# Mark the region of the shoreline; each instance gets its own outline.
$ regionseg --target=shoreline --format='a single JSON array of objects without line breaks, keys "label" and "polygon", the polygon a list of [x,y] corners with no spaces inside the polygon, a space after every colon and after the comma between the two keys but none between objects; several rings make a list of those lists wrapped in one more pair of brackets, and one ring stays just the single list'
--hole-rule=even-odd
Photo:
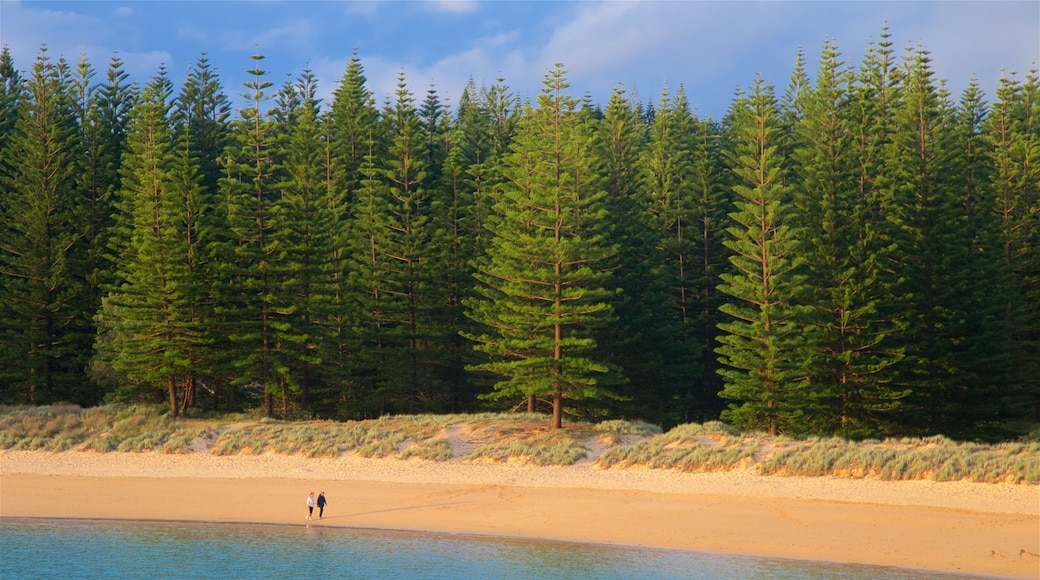
[{"label": "shoreline", "polygon": [[[523,538],[874,565],[1015,578],[1040,578],[1040,487],[1027,485],[763,476],[748,471],[695,473],[641,469],[601,469],[586,465],[556,467],[364,458],[351,454],[332,459],[267,454],[255,456],[218,456],[202,453],[187,454],[0,451],[0,518],[58,518],[306,525]],[[330,502],[324,519],[305,522],[305,498],[310,491],[325,491]]]}]

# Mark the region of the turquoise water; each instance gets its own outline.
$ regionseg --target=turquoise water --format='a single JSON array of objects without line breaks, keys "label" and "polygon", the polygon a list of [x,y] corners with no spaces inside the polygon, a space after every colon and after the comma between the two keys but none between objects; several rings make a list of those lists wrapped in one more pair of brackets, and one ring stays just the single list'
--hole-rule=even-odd
[{"label": "turquoise water", "polygon": [[0,520],[0,579],[192,578],[267,578],[288,579],[335,578],[379,579],[398,578],[439,579],[679,579],[887,579],[966,578],[962,575],[934,574],[891,568],[743,557],[694,552],[628,548],[572,543],[324,527],[4,518]]}]

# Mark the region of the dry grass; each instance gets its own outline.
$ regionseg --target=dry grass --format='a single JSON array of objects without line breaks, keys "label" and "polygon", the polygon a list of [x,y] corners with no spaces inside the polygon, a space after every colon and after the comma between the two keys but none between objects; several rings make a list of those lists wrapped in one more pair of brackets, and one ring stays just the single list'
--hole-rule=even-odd
[{"label": "dry grass", "polygon": [[994,483],[1002,482],[1032,484],[1040,484],[1040,442],[1007,442],[993,445],[954,441],[941,436],[926,438],[904,439],[889,439],[882,441],[851,442],[837,438],[811,438],[803,440],[783,440],[774,452],[758,466],[762,473],[810,476],[871,477],[888,480],[913,480],[928,479],[938,481],[963,480]]},{"label": "dry grass", "polygon": [[744,436],[735,430],[719,422],[710,422],[703,424],[683,424],[667,432],[631,445],[611,448],[604,452],[598,462],[604,467],[645,467],[661,469],[678,469],[684,471],[721,471],[746,467],[762,449],[762,438]]},{"label": "dry grass", "polygon": [[137,452],[142,451],[161,451],[167,453],[190,453],[194,440],[208,435],[217,427],[215,422],[173,420],[160,412],[159,408],[146,406],[108,406],[85,409],[70,405],[46,407],[0,407],[0,448],[22,450],[66,451],[72,449],[80,450]]},{"label": "dry grass", "polygon": [[207,452],[221,455],[275,453],[329,458],[352,452],[367,457],[498,463],[513,462],[537,465],[571,465],[583,460],[607,469],[642,468],[706,471],[749,469],[765,474],[912,480],[999,482],[1040,485],[1040,441],[1035,437],[993,445],[957,442],[941,437],[854,442],[836,438],[793,438],[741,433],[724,423],[683,424],[663,434],[658,427],[641,422],[609,421],[595,425],[570,422],[563,431],[548,429],[548,416],[520,414],[429,415],[386,417],[374,420],[347,422],[316,421],[286,422],[229,417],[221,419],[171,419],[157,406],[109,406],[86,409],[65,405],[48,407],[0,407],[0,448],[21,450],[178,453]]}]

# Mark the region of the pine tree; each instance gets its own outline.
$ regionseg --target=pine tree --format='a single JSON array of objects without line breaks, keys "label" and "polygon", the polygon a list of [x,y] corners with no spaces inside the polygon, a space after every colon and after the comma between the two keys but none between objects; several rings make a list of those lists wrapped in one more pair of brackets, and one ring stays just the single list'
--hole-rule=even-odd
[{"label": "pine tree", "polygon": [[790,196],[778,151],[782,142],[778,109],[772,88],[759,79],[750,92],[738,98],[730,113],[730,138],[729,163],[737,181],[732,190],[738,196],[725,244],[734,254],[730,259],[732,271],[721,274],[719,290],[734,298],[719,309],[733,319],[718,325],[722,332],[716,352],[725,368],[719,369],[725,384],[721,396],[735,401],[721,416],[743,429],[763,429],[771,433],[804,430],[804,415],[813,412],[814,400],[807,378],[811,343],[807,331],[805,276],[799,273],[802,261],[798,252],[799,231],[792,225]]},{"label": "pine tree", "polygon": [[[4,152],[13,134],[18,117],[19,106],[24,94],[24,89],[21,76],[15,67],[13,58],[7,45],[4,45],[0,51],[0,153]],[[6,173],[6,155],[0,155],[0,173]]]},{"label": "pine tree", "polygon": [[641,159],[643,192],[641,196],[645,221],[654,233],[655,253],[650,261],[654,282],[644,288],[657,293],[650,298],[665,307],[664,317],[653,325],[662,335],[656,342],[662,360],[654,364],[663,373],[656,377],[660,388],[668,394],[662,403],[671,409],[688,409],[692,403],[687,386],[700,374],[697,364],[701,342],[692,335],[692,317],[699,307],[694,302],[690,268],[696,263],[696,234],[690,228],[696,228],[691,187],[689,180],[691,156],[687,146],[692,135],[684,133],[689,127],[690,111],[676,109],[676,101],[664,87],[649,130],[649,142]]},{"label": "pine tree", "polygon": [[333,126],[331,139],[336,164],[340,171],[336,187],[345,192],[348,207],[353,204],[355,193],[361,187],[360,182],[363,178],[361,169],[377,131],[375,127],[379,116],[371,91],[367,88],[363,65],[355,51],[335,92],[330,112]]},{"label": "pine tree", "polygon": [[713,347],[723,317],[719,309],[725,297],[717,290],[721,273],[726,270],[730,253],[724,244],[728,215],[732,205],[725,178],[724,162],[721,145],[721,127],[710,120],[695,120],[691,138],[690,180],[696,229],[696,262],[690,264],[693,298],[699,309],[687,317],[687,324],[694,328],[686,334],[701,343],[697,350],[700,354],[698,379],[689,392],[697,399],[690,402],[691,417],[703,421],[717,416],[723,407],[718,394],[723,388]]},{"label": "pine tree", "polygon": [[282,247],[285,253],[286,277],[279,292],[283,302],[274,306],[282,315],[284,328],[280,329],[285,364],[289,365],[294,384],[299,385],[301,408],[309,410],[311,388],[317,376],[316,368],[322,361],[326,326],[320,324],[329,317],[335,293],[333,283],[336,271],[328,266],[335,265],[331,243],[335,219],[334,208],[327,200],[326,151],[323,138],[316,84],[313,76],[306,70],[293,88],[298,104],[291,112],[294,118],[282,164],[287,179],[279,185],[282,221],[272,235],[272,241]]},{"label": "pine tree", "polygon": [[[380,202],[384,198],[377,165],[383,144],[379,134],[374,130],[369,137],[367,153],[358,171],[361,178],[354,193],[355,201],[351,206],[350,249],[346,257],[348,263],[347,306],[354,327],[349,329],[357,337],[354,357],[357,361],[352,380],[344,386],[342,397],[354,416],[382,415],[386,410],[380,403],[379,389],[386,382],[382,374],[388,368],[383,359],[384,350],[376,317],[382,289],[374,284],[380,274],[380,258],[378,250],[379,213],[385,205]],[[340,342],[344,346],[354,346],[346,342]]]},{"label": "pine tree", "polygon": [[359,418],[382,413],[377,407],[373,413],[371,395],[379,382],[377,376],[382,368],[375,359],[374,349],[365,348],[373,343],[364,325],[365,297],[364,282],[370,279],[371,253],[371,216],[376,163],[382,157],[386,147],[371,91],[367,88],[363,67],[355,51],[335,92],[329,113],[327,133],[329,150],[327,175],[330,201],[338,208],[335,248],[340,250],[334,257],[341,266],[337,303],[333,316],[327,322],[332,340],[329,346],[333,354],[327,357],[323,369],[327,372],[325,380],[338,386],[337,406],[341,415]]},{"label": "pine tree", "polygon": [[[114,228],[113,214],[120,183],[120,166],[125,144],[129,112],[137,96],[137,90],[128,83],[129,76],[122,68],[122,62],[116,55],[111,58],[104,85],[91,84],[95,72],[84,55],[79,64],[76,79],[77,103],[76,112],[84,146],[84,170],[80,175],[80,190],[84,192],[82,225],[87,251],[85,277],[88,283],[86,310],[97,312],[100,308],[103,289],[116,281],[115,265],[109,250]],[[91,398],[95,402],[101,401],[101,393],[97,390]],[[96,386],[92,380],[89,387]]]},{"label": "pine tree", "polygon": [[819,414],[811,418],[811,429],[817,433],[838,433],[844,436],[876,436],[884,433],[885,417],[897,408],[906,392],[892,386],[895,365],[901,358],[900,351],[886,348],[886,339],[898,330],[878,313],[877,298],[871,291],[878,278],[879,249],[868,203],[858,192],[854,122],[849,93],[850,74],[843,70],[837,48],[828,42],[823,47],[815,87],[804,87],[799,99],[799,114],[794,126],[792,166],[797,179],[792,180],[798,220],[806,242],[802,245],[812,296],[815,342],[818,352],[812,366],[812,383],[820,398]]},{"label": "pine tree", "polygon": [[1020,290],[1006,262],[1001,259],[1001,226],[991,189],[994,179],[994,169],[988,143],[982,135],[982,123],[989,111],[977,82],[972,78],[951,118],[951,166],[945,174],[951,181],[948,191],[959,197],[962,219],[961,242],[965,258],[953,279],[963,285],[956,298],[963,308],[955,356],[961,367],[963,387],[956,393],[961,417],[953,419],[960,436],[996,439],[1007,435],[1006,422],[1024,416],[1021,406],[1023,382],[1027,376],[1028,344],[1015,339],[1018,323],[1009,314],[1009,305],[1020,304]]},{"label": "pine tree", "polygon": [[[663,289],[652,268],[656,255],[654,231],[644,218],[639,196],[642,177],[639,172],[639,160],[645,146],[646,130],[636,108],[623,87],[616,87],[613,91],[602,121],[598,123],[600,154],[605,175],[606,194],[605,203],[611,217],[609,239],[617,243],[619,248],[613,278],[622,291],[613,304],[619,322],[607,328],[602,336],[600,357],[614,361],[625,369],[630,382],[615,388],[620,400],[610,414],[622,414],[662,422],[680,408],[671,391],[675,383],[664,376],[667,353],[667,332],[672,313],[665,311],[660,296]],[[644,347],[649,344],[657,345],[652,350]]]},{"label": "pine tree", "polygon": [[98,318],[102,331],[98,347],[116,370],[133,383],[166,392],[171,416],[176,416],[187,409],[198,339],[198,321],[193,308],[194,292],[191,263],[194,250],[184,209],[184,192],[174,184],[175,152],[169,118],[172,85],[162,69],[143,92],[132,113],[123,172],[121,200],[131,213],[126,218],[131,225],[126,246],[127,253],[119,278],[125,281],[108,293]]},{"label": "pine tree", "polygon": [[366,296],[373,299],[367,311],[370,326],[375,329],[381,361],[389,366],[382,372],[383,381],[379,386],[381,402],[406,412],[416,412],[420,401],[434,402],[443,395],[434,383],[433,368],[433,282],[441,266],[436,250],[431,247],[432,233],[429,192],[426,188],[426,164],[424,151],[427,141],[411,94],[401,72],[393,105],[385,109],[383,116],[389,143],[383,162],[377,173],[380,183],[376,192],[372,235],[374,275],[368,280]]},{"label": "pine tree", "polygon": [[[1000,416],[1001,399],[990,379],[1002,376],[1000,357],[990,348],[1003,344],[994,325],[993,301],[1000,295],[982,288],[999,287],[984,246],[975,239],[981,222],[975,223],[966,207],[971,205],[964,162],[960,155],[955,112],[944,91],[936,88],[927,51],[920,48],[908,54],[904,61],[905,84],[900,105],[894,109],[892,138],[886,150],[882,187],[886,197],[884,205],[893,233],[894,250],[889,267],[903,277],[890,291],[903,310],[893,309],[908,325],[900,336],[906,350],[908,366],[904,377],[911,391],[902,418],[904,430],[964,437],[978,436]],[[991,327],[984,338],[974,336],[980,323]]]},{"label": "pine tree", "polygon": [[465,303],[475,297],[474,276],[491,233],[484,227],[490,214],[491,192],[502,180],[500,160],[512,138],[515,125],[512,109],[515,100],[501,80],[490,88],[478,90],[471,79],[460,98],[452,129],[447,159],[444,166],[445,196],[446,223],[435,227],[448,233],[445,282],[448,288],[449,315],[456,330],[450,340],[451,376],[448,383],[452,410],[477,400],[478,393],[492,389],[487,375],[466,372],[465,368],[487,360],[464,336],[480,331],[480,325],[465,315]]},{"label": "pine tree", "polygon": [[596,332],[614,319],[611,297],[615,294],[607,267],[614,260],[617,249],[603,237],[603,227],[608,221],[603,192],[591,151],[595,138],[576,109],[577,101],[566,95],[565,72],[559,64],[547,74],[537,108],[527,110],[503,170],[507,180],[499,194],[490,226],[494,235],[487,251],[489,259],[479,265],[480,298],[467,303],[469,316],[487,327],[487,333],[472,336],[477,348],[493,357],[492,361],[473,368],[506,377],[495,386],[494,397],[550,397],[553,408],[552,427],[561,428],[565,400],[600,399],[612,395],[607,387],[618,373],[608,362],[589,358],[596,350]]},{"label": "pine tree", "polygon": [[1013,326],[1015,339],[1023,351],[1020,366],[1022,373],[1024,406],[1031,409],[1034,417],[1040,417],[1040,331],[1040,258],[1040,226],[1036,217],[1040,209],[1040,165],[1034,161],[1040,158],[1040,105],[1037,76],[1034,70],[1023,84],[1011,76],[1004,76],[996,95],[997,99],[985,119],[982,137],[986,142],[985,154],[990,157],[993,174],[991,192],[993,207],[1000,225],[1001,261],[1010,273],[1014,293],[1006,307],[1005,319]]},{"label": "pine tree", "polygon": [[3,177],[3,196],[0,200],[0,223],[4,224],[0,241],[0,269],[4,325],[0,335],[0,382],[3,400],[39,404],[62,400],[85,403],[80,390],[87,380],[83,371],[92,337],[91,313],[84,309],[86,289],[82,275],[86,260],[80,220],[82,216],[77,178],[81,171],[81,146],[75,118],[71,72],[65,60],[51,61],[42,47],[24,85],[25,92],[19,104],[19,115],[5,152],[6,173]]},{"label": "pine tree", "polygon": [[218,75],[211,65],[205,53],[202,53],[190,70],[178,94],[172,114],[178,138],[181,133],[187,133],[193,150],[199,159],[203,187],[212,192],[217,191],[221,170],[219,160],[227,146],[230,127],[231,105],[223,90]]},{"label": "pine tree", "polygon": [[223,154],[229,140],[231,106],[218,77],[204,52],[191,68],[175,99],[171,113],[176,151],[172,173],[173,187],[180,189],[184,202],[183,207],[186,231],[190,250],[191,283],[194,297],[193,311],[199,327],[199,348],[195,355],[195,374],[188,383],[188,395],[184,400],[191,404],[196,404],[197,382],[207,382],[211,408],[232,411],[237,409],[237,392],[230,384],[234,372],[230,357],[232,351],[226,310],[219,308],[231,289],[224,283],[227,279],[226,265],[233,262],[233,242],[229,239],[227,201],[218,204]]},{"label": "pine tree", "polygon": [[241,95],[248,103],[232,126],[231,144],[226,151],[225,159],[227,175],[220,186],[226,191],[228,228],[231,238],[233,260],[225,282],[235,289],[227,295],[228,303],[221,306],[227,313],[229,337],[232,342],[232,361],[237,373],[235,385],[258,385],[262,388],[266,416],[273,416],[274,395],[280,395],[283,414],[288,414],[288,391],[293,388],[288,367],[283,364],[279,332],[284,328],[276,307],[280,306],[279,286],[283,273],[285,249],[271,237],[281,219],[274,185],[278,180],[274,157],[276,150],[274,123],[262,108],[269,98],[265,91],[273,85],[265,79],[267,71],[260,68],[264,56],[254,55],[254,68],[246,71],[253,79],[244,85],[250,91]]}]

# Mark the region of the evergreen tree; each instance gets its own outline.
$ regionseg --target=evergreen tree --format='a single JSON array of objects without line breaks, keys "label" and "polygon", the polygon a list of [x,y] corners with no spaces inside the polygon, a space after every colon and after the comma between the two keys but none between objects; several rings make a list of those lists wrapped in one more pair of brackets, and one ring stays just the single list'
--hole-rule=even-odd
[{"label": "evergreen tree", "polygon": [[718,325],[722,332],[716,352],[725,368],[719,370],[725,384],[720,396],[735,400],[721,416],[743,429],[763,429],[771,433],[805,430],[804,416],[813,412],[815,403],[807,377],[811,343],[807,331],[805,276],[799,273],[802,261],[798,252],[798,231],[792,224],[790,193],[778,153],[782,140],[778,108],[771,87],[758,79],[751,92],[738,98],[730,113],[730,166],[737,181],[732,190],[738,196],[725,244],[734,253],[730,260],[732,271],[721,274],[719,290],[735,299],[721,306],[720,310],[733,319]]},{"label": "evergreen tree", "polygon": [[645,219],[655,233],[654,277],[661,286],[655,299],[668,310],[654,325],[664,334],[655,342],[667,363],[660,368],[665,372],[658,379],[666,394],[662,403],[676,415],[671,420],[688,420],[693,416],[707,418],[717,413],[718,382],[706,373],[714,367],[710,349],[716,333],[718,299],[714,298],[723,250],[720,236],[726,209],[719,196],[719,164],[716,138],[709,127],[695,119],[690,111],[682,86],[673,97],[664,91],[654,114],[648,147],[642,159]]},{"label": "evergreen tree", "polygon": [[612,297],[615,293],[607,266],[615,260],[617,249],[602,236],[608,218],[595,160],[590,154],[595,138],[575,109],[578,102],[566,95],[565,72],[559,64],[547,74],[537,108],[528,110],[505,162],[504,173],[507,179],[494,206],[495,216],[489,225],[494,235],[487,250],[489,259],[479,265],[480,298],[467,303],[469,315],[487,327],[487,333],[472,336],[477,348],[493,357],[492,361],[473,368],[504,376],[492,397],[550,397],[553,408],[552,427],[561,428],[565,400],[600,399],[612,395],[606,387],[618,376],[611,364],[588,357],[596,351],[596,331],[613,321]]},{"label": "evergreen tree", "polygon": [[719,309],[725,297],[717,290],[720,274],[726,270],[730,253],[724,244],[732,201],[728,195],[721,144],[721,130],[719,125],[709,120],[697,120],[692,130],[690,168],[690,182],[693,199],[695,234],[691,223],[691,236],[696,234],[696,261],[689,264],[693,303],[699,307],[695,312],[688,313],[686,325],[693,327],[686,335],[700,341],[697,382],[687,382],[689,396],[695,399],[690,401],[690,419],[705,420],[716,417],[722,409],[722,402],[718,395],[722,388],[721,376],[717,373],[719,365],[713,349],[718,331],[718,324],[724,319]]},{"label": "evergreen tree", "polygon": [[63,400],[88,404],[81,389],[86,383],[85,367],[92,335],[91,312],[84,310],[86,288],[83,275],[86,259],[81,226],[82,212],[77,180],[82,170],[81,159],[82,146],[76,124],[71,73],[66,61],[51,62],[45,48],[41,49],[26,81],[17,121],[7,143],[0,210],[0,223],[4,224],[0,241],[0,269],[4,326],[0,334],[0,396],[5,401],[40,404]]},{"label": "evergreen tree", "polygon": [[281,195],[277,202],[281,209],[282,220],[272,235],[273,242],[279,244],[285,252],[286,276],[280,293],[284,303],[275,307],[282,315],[284,328],[280,329],[285,357],[295,384],[299,385],[301,407],[309,410],[311,388],[317,376],[316,368],[322,361],[326,326],[320,324],[330,316],[329,309],[333,303],[336,260],[332,257],[331,236],[334,230],[335,206],[327,201],[326,150],[323,140],[316,81],[306,70],[294,87],[296,104],[290,112],[294,119],[283,161],[286,180],[279,187]]},{"label": "evergreen tree", "polygon": [[366,297],[370,300],[365,312],[369,327],[374,330],[379,360],[385,365],[378,391],[380,403],[403,412],[416,412],[421,401],[434,406],[442,395],[434,381],[433,366],[433,345],[439,337],[433,335],[433,282],[442,266],[436,251],[431,245],[430,200],[426,185],[426,164],[424,151],[427,141],[411,94],[401,73],[394,102],[383,113],[389,147],[376,174],[379,182],[375,190],[371,239],[373,244],[371,277],[364,280]]},{"label": "evergreen tree", "polygon": [[232,359],[237,375],[233,383],[240,386],[256,385],[262,388],[266,416],[273,416],[274,395],[280,395],[283,414],[288,414],[289,391],[295,389],[290,372],[282,358],[281,332],[285,329],[278,307],[282,306],[279,286],[284,275],[285,249],[272,236],[282,217],[277,203],[278,195],[275,185],[278,181],[274,159],[276,152],[276,129],[270,117],[262,108],[269,98],[265,91],[273,85],[265,79],[267,71],[260,68],[264,56],[254,55],[254,68],[246,71],[253,79],[243,85],[250,91],[242,95],[248,104],[232,124],[231,143],[225,154],[227,176],[220,186],[226,191],[228,228],[231,238],[233,256],[225,283],[234,290],[227,295],[228,303],[220,306],[225,310],[229,336],[232,342]]},{"label": "evergreen tree", "polygon": [[355,51],[335,92],[330,112],[333,126],[331,143],[339,172],[336,187],[345,192],[348,207],[353,204],[355,193],[361,186],[360,182],[363,178],[361,169],[377,131],[376,126],[379,115],[371,92],[366,86],[366,79],[360,59]]},{"label": "evergreen tree", "polygon": [[[192,307],[200,336],[194,361],[196,372],[188,382],[185,401],[192,405],[196,404],[196,394],[209,394],[212,409],[237,410],[238,399],[236,389],[230,385],[234,371],[230,356],[232,351],[228,321],[229,311],[222,307],[233,288],[224,283],[228,280],[227,265],[233,262],[233,246],[228,229],[227,196],[218,204],[223,153],[229,142],[231,106],[217,75],[204,52],[191,68],[174,101],[171,113],[176,151],[172,173],[173,186],[181,191],[185,224],[185,235],[189,244],[194,302]],[[196,387],[199,382],[206,382],[207,390],[200,392]]]},{"label": "evergreen tree", "polygon": [[951,182],[948,190],[958,197],[962,217],[961,244],[966,259],[956,274],[964,279],[955,281],[964,285],[956,299],[963,304],[961,336],[955,343],[956,357],[962,368],[962,389],[957,393],[962,417],[953,419],[961,437],[999,438],[1007,435],[1006,421],[1024,416],[1021,404],[1023,382],[1028,375],[1028,344],[1015,339],[1018,321],[1009,316],[1009,305],[1021,304],[1020,289],[1002,256],[1001,222],[995,210],[995,199],[990,190],[994,175],[989,145],[982,135],[982,123],[989,111],[976,80],[972,79],[953,113],[952,124],[951,167],[946,173]]},{"label": "evergreen tree", "polygon": [[869,203],[858,194],[852,108],[849,104],[849,75],[843,70],[838,49],[828,42],[824,47],[814,87],[804,87],[798,102],[798,119],[794,124],[792,166],[797,177],[792,182],[798,221],[805,238],[802,246],[812,295],[816,356],[812,366],[811,381],[820,398],[819,414],[810,418],[810,430],[819,433],[838,433],[845,436],[878,436],[885,432],[886,417],[896,409],[907,392],[892,387],[896,363],[901,359],[900,351],[886,348],[886,338],[898,330],[878,313],[877,298],[871,293],[878,276],[880,250],[871,218]]},{"label": "evergreen tree", "polygon": [[[84,193],[82,225],[87,254],[85,276],[88,283],[86,310],[97,312],[100,308],[103,289],[116,281],[115,265],[109,250],[115,226],[113,216],[120,183],[120,165],[125,146],[129,112],[137,97],[136,89],[128,83],[129,76],[122,68],[122,61],[115,55],[110,61],[105,84],[93,85],[94,72],[84,54],[77,69],[77,115],[84,145],[84,170],[79,177],[81,184],[79,188]],[[91,400],[100,401],[101,393],[96,390]]]},{"label": "evergreen tree", "polygon": [[[21,76],[15,67],[13,58],[8,47],[5,44],[0,52],[0,153],[4,152],[10,139],[13,135],[18,116],[20,103],[24,96],[24,89]],[[6,173],[6,155],[0,155],[0,173]]]},{"label": "evergreen tree", "polygon": [[[616,389],[621,399],[614,413],[667,423],[674,422],[673,413],[682,411],[684,406],[675,399],[674,389],[678,378],[666,374],[669,369],[681,369],[669,355],[669,329],[674,327],[671,312],[664,307],[662,296],[665,290],[653,268],[657,256],[655,240],[656,232],[644,218],[640,195],[642,180],[639,161],[645,146],[646,129],[636,108],[623,88],[617,87],[613,91],[599,128],[601,135],[599,141],[606,180],[606,201],[611,217],[610,239],[619,245],[614,280],[622,290],[614,306],[619,322],[607,329],[601,349],[603,357],[615,361],[625,369],[630,382]],[[656,348],[646,349],[651,343]]]},{"label": "evergreen tree", "polygon": [[230,128],[231,104],[224,92],[217,73],[211,65],[206,54],[202,53],[191,69],[177,96],[172,115],[178,138],[182,132],[188,134],[191,147],[199,159],[203,187],[212,192],[217,191],[221,170],[219,160],[228,144],[228,136]]},{"label": "evergreen tree", "polygon": [[1009,272],[1014,294],[1006,308],[1005,318],[1014,329],[1015,342],[1023,349],[1019,366],[1022,371],[1024,403],[1032,412],[1034,418],[1040,417],[1040,298],[1040,226],[1036,217],[1040,209],[1040,165],[1034,161],[1040,158],[1040,102],[1035,70],[1023,84],[1010,76],[1004,76],[996,95],[997,100],[985,118],[982,137],[986,142],[985,155],[989,156],[992,169],[991,192],[993,207],[1000,225],[1001,261]]},{"label": "evergreen tree", "polygon": [[481,330],[479,324],[465,315],[465,303],[475,297],[474,280],[477,264],[483,258],[490,232],[484,227],[491,212],[492,191],[502,180],[500,160],[512,138],[515,125],[512,109],[515,100],[500,79],[490,88],[482,87],[479,91],[471,79],[460,98],[450,137],[448,156],[444,166],[445,196],[446,222],[436,228],[448,234],[445,281],[448,291],[449,316],[455,331],[451,339],[449,390],[452,409],[477,401],[479,393],[492,389],[489,375],[465,372],[467,367],[487,360],[485,356],[472,348],[472,343],[463,337]]},{"label": "evergreen tree", "polygon": [[103,335],[97,346],[116,370],[133,383],[166,392],[171,416],[184,412],[189,403],[198,339],[198,320],[194,311],[195,289],[191,265],[194,251],[183,189],[174,184],[175,153],[169,118],[172,85],[162,69],[143,92],[132,113],[124,162],[121,200],[131,212],[127,219],[131,226],[126,247],[128,251],[119,278],[124,281],[108,293],[99,320]]},{"label": "evergreen tree", "polygon": [[[894,110],[892,139],[886,150],[883,187],[888,220],[892,225],[894,248],[890,268],[901,274],[900,283],[892,287],[893,297],[903,308],[897,315],[908,322],[900,337],[907,354],[906,382],[911,390],[902,419],[905,432],[941,433],[953,437],[978,436],[983,428],[1000,418],[1001,399],[992,379],[999,381],[1004,369],[993,347],[1004,344],[994,319],[993,302],[1001,293],[989,290],[1001,286],[988,262],[994,261],[976,238],[978,229],[965,205],[970,205],[967,178],[960,158],[955,114],[943,90],[936,89],[927,51],[919,49],[907,55],[904,65],[905,84],[900,105]],[[989,327],[984,336],[972,336],[979,330],[978,323]]]},{"label": "evergreen tree", "polygon": [[336,309],[328,322],[331,341],[328,346],[332,354],[323,366],[327,381],[338,386],[337,406],[341,415],[359,418],[381,413],[381,409],[373,409],[371,394],[375,391],[381,366],[375,361],[374,350],[365,347],[373,343],[364,325],[365,297],[364,282],[370,278],[368,268],[371,264],[371,216],[376,163],[381,159],[386,147],[379,122],[379,112],[367,87],[363,67],[355,51],[335,92],[329,115],[327,131],[329,152],[327,177],[330,203],[340,212],[337,216],[334,248],[338,249],[334,259],[341,265]]},{"label": "evergreen tree", "polygon": [[[657,362],[659,387],[668,394],[661,403],[672,410],[689,409],[691,402],[686,385],[700,374],[697,363],[701,342],[689,334],[693,327],[689,322],[697,307],[694,303],[690,268],[696,261],[694,244],[697,236],[690,234],[689,228],[696,227],[692,205],[693,197],[688,180],[691,156],[686,146],[691,135],[685,134],[683,129],[689,129],[689,110],[675,110],[676,101],[664,87],[649,130],[649,142],[641,159],[643,191],[641,195],[645,221],[653,232],[655,251],[648,263],[652,265],[653,285],[644,285],[644,290],[658,293],[652,299],[666,308],[662,318],[651,326],[662,334],[655,343],[662,359]],[[666,368],[661,362],[668,360]]]},{"label": "evergreen tree", "polygon": [[[360,178],[351,209],[350,251],[346,257],[349,275],[347,288],[348,306],[357,344],[354,356],[358,362],[352,381],[344,386],[342,396],[344,403],[357,417],[383,414],[387,409],[381,404],[380,389],[386,381],[382,375],[388,368],[383,359],[385,350],[381,341],[380,328],[376,316],[383,289],[374,283],[380,274],[381,257],[378,250],[379,216],[385,206],[383,188],[377,164],[383,145],[380,135],[373,131],[368,140],[369,151],[359,169]],[[340,342],[346,347],[350,343]]]}]

